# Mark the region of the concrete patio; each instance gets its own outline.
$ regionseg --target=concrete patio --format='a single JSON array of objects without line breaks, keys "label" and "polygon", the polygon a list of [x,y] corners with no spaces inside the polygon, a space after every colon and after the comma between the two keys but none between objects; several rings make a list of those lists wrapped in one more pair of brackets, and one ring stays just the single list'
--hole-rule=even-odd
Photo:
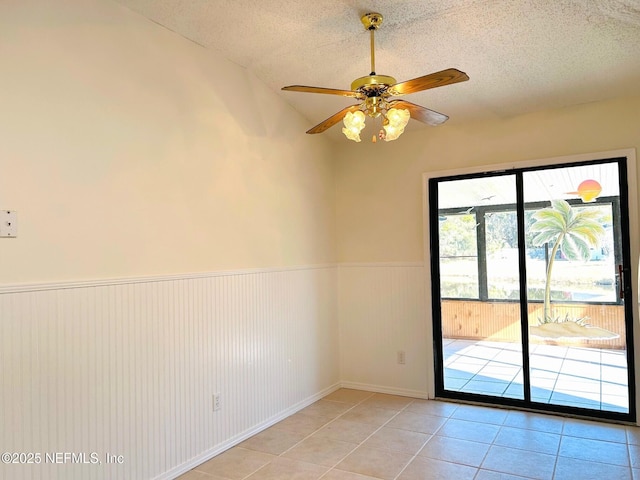
[{"label": "concrete patio", "polygon": [[[627,361],[625,350],[532,344],[530,350],[532,401],[549,404],[572,406],[598,410],[627,413],[629,408],[628,399]],[[444,367],[444,382],[446,390],[514,398],[524,398],[521,345],[517,343],[450,339],[444,338],[443,343]]]}]

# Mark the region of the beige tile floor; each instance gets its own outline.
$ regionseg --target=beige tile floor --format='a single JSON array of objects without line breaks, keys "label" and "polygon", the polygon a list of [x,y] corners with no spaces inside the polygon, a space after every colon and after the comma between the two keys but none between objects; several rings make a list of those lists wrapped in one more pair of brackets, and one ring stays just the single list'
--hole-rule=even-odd
[{"label": "beige tile floor", "polygon": [[370,480],[374,479],[399,480],[437,479],[446,480],[515,480],[520,479],[591,480],[640,480],[640,428],[501,409],[418,399],[346,389],[341,389],[188,472],[179,480],[288,480]]}]

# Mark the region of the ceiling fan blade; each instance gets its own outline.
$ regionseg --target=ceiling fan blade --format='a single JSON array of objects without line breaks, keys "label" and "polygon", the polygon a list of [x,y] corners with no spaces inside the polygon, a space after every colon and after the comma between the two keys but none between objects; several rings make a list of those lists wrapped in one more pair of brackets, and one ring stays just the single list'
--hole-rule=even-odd
[{"label": "ceiling fan blade", "polygon": [[282,90],[287,91],[292,91],[310,93],[328,94],[337,95],[356,98],[360,99],[365,98],[363,94],[359,92],[348,90],[343,90],[327,88],[297,85],[283,87]]},{"label": "ceiling fan blade", "polygon": [[448,116],[407,101],[401,100],[395,100],[388,103],[390,109],[391,108],[408,109],[410,113],[411,118],[427,124],[429,125],[436,126],[441,124],[448,120]]},{"label": "ceiling fan blade", "polygon": [[312,134],[321,133],[341,121],[345,117],[347,113],[352,112],[360,109],[360,105],[356,104],[345,108],[341,110],[332,116],[326,119],[322,122],[306,132],[308,134]]},{"label": "ceiling fan blade", "polygon": [[386,93],[392,96],[396,96],[409,94],[429,89],[452,84],[469,80],[467,74],[456,69],[452,68],[427,75],[410,80],[398,83],[389,87]]}]

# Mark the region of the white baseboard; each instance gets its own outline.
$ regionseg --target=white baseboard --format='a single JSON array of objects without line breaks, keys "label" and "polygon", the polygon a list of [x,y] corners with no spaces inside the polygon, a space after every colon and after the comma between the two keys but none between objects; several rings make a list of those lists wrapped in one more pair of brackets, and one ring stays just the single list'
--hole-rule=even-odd
[{"label": "white baseboard", "polygon": [[428,392],[390,387],[352,382],[346,382],[341,382],[341,387],[344,388],[367,391],[409,397],[423,399],[429,399]]},{"label": "white baseboard", "polygon": [[171,480],[191,470],[201,464],[246,440],[301,410],[306,407],[332,393],[340,388],[344,388],[416,398],[424,399],[428,399],[427,392],[374,385],[351,382],[340,382],[325,389],[316,394],[309,397],[262,423],[218,445],[187,462],[155,478],[154,480]]},{"label": "white baseboard", "polygon": [[216,456],[246,440],[301,410],[306,407],[341,388],[341,384],[337,383],[305,399],[265,421],[220,444],[219,444],[177,467],[154,478],[154,480],[170,480],[174,479]]}]

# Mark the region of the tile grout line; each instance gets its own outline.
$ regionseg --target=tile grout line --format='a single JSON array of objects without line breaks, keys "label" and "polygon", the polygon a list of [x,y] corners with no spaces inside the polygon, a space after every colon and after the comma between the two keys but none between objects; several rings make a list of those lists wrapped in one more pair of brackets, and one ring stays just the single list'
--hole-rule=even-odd
[{"label": "tile grout line", "polygon": [[[269,454],[275,458],[286,458],[282,456],[309,438],[328,425],[335,421],[343,415],[373,396],[375,392],[370,392],[370,395],[350,407],[335,418],[325,423],[320,427],[314,430],[290,447],[277,455]],[[247,480],[248,478],[271,464],[273,460],[270,460],[269,462],[243,477],[239,480]],[[290,416],[292,416],[302,412],[303,408]],[[267,452],[256,451],[254,452],[268,454]],[[329,400],[338,403],[347,403],[345,402],[340,402],[333,400]],[[244,448],[240,444],[235,447]],[[254,451],[251,448],[246,450]],[[320,401],[324,399],[324,397],[318,400]],[[307,415],[313,417],[315,415]],[[193,470],[197,470],[196,466]],[[326,471],[323,476],[327,473]],[[207,472],[200,472],[203,473]]]},{"label": "tile grout line", "polygon": [[[514,447],[510,447],[495,443],[501,431],[505,428],[514,428],[529,431],[554,434],[553,433],[516,426],[506,425],[505,422],[509,416],[507,415],[501,424],[498,425],[499,429],[495,437],[492,441],[489,448],[483,458],[474,477],[475,479],[480,472],[480,470],[484,470],[494,472],[505,475],[512,475],[511,473],[503,472],[487,468],[482,468],[482,466],[487,457],[491,448],[495,446],[498,447],[515,449],[527,452],[531,450],[521,449]],[[563,419],[562,429],[558,435],[559,439],[558,446],[555,454],[540,452],[535,452],[554,456],[554,464],[552,474],[550,480],[554,478],[557,464],[559,457],[559,451],[562,437],[562,433],[565,423]],[[536,477],[522,477],[528,480],[536,480]]]},{"label": "tile grout line", "polygon": [[[363,403],[365,401],[372,397],[375,393],[372,392],[369,396],[361,400],[331,420],[327,422],[320,427],[313,431],[298,442],[293,445],[278,455],[279,457],[287,453],[291,450],[323,429],[327,426],[333,423],[344,415]],[[339,403],[345,403],[344,401]],[[318,400],[320,401],[325,398]],[[296,413],[301,413],[300,411]],[[308,416],[313,416],[312,414]],[[348,441],[344,443],[349,443]]]},{"label": "tile grout line", "polygon": [[459,404],[451,413],[442,424],[437,428],[435,430],[425,442],[418,450],[401,470],[394,478],[394,480],[397,480],[408,467],[409,465],[413,463],[415,459],[419,456],[420,452],[424,449],[428,442],[436,436],[437,434],[451,418],[451,415],[459,408]]},{"label": "tile grout line", "polygon": [[[557,472],[558,464],[561,456],[559,452],[561,448],[563,439],[568,438],[585,438],[596,441],[626,445],[626,465],[621,465],[617,463],[612,464],[596,460],[590,460],[605,465],[615,465],[628,468],[632,479],[634,474],[633,458],[631,450],[631,445],[635,445],[630,442],[629,429],[626,425],[623,429],[624,437],[624,442],[579,436],[569,434],[567,429],[568,423],[566,423],[572,419],[559,417],[562,421],[562,427],[558,433],[559,441],[555,453],[539,452],[540,453],[554,456],[552,473],[550,478],[554,478]],[[460,417],[458,420],[494,425],[498,427],[497,433],[489,445],[489,448],[478,465],[479,466],[468,465],[468,466],[477,469],[474,478],[477,477],[490,450],[494,446],[510,448],[517,448],[495,443],[499,434],[506,429],[511,428],[544,433],[554,434],[556,433],[518,425],[512,425],[506,424],[510,411],[499,423],[484,422]],[[273,455],[274,458],[267,463],[256,470],[243,477],[244,480],[271,464],[274,459],[281,457],[301,443],[318,433],[319,431],[338,420],[357,407],[372,399],[377,394],[374,392],[366,392],[370,394],[353,405],[309,434],[295,444],[278,455]],[[404,412],[410,412],[409,407],[417,402],[418,399],[407,397],[410,401],[407,404],[395,413],[387,420],[379,426],[371,433],[341,458],[332,467],[327,467],[326,465],[314,464],[328,469],[317,479],[320,480],[334,470],[339,471],[336,467],[346,458],[363,445],[372,437],[396,418],[396,417]],[[457,405],[447,416],[436,415],[434,416],[444,418],[444,422],[431,433],[418,450],[411,457],[400,471],[393,479],[397,480],[416,459],[425,448],[428,443],[442,430],[448,421],[454,418],[455,413],[461,405]],[[379,448],[392,453],[398,453],[407,454],[401,451],[389,450],[385,448]],[[385,405],[375,405],[374,403],[373,408],[385,409]],[[444,461],[461,465],[467,465],[459,462]],[[336,400],[329,400],[327,401],[338,403],[346,403]],[[507,473],[493,470],[489,468],[484,470],[502,473]],[[425,413],[412,412],[418,415],[430,415]],[[580,460],[579,458],[568,456],[565,458],[574,458]],[[356,422],[359,423],[366,424],[366,422]],[[584,420],[575,419],[579,422]],[[342,441],[346,444],[351,442]],[[200,472],[209,475],[207,472]]]},{"label": "tile grout line", "polygon": [[[352,410],[376,394],[370,391],[370,395],[364,398],[331,420],[327,422],[307,435],[290,447],[274,457],[279,458],[286,458],[282,456],[287,453],[303,442],[308,439],[327,426],[331,424],[348,412]],[[269,462],[243,478],[242,480],[247,480],[252,475],[271,464],[272,461]],[[332,466],[327,472],[323,473],[321,477],[317,478],[319,480],[334,468]],[[347,403],[345,402],[340,402],[333,400],[327,400],[329,401],[333,401],[337,403]],[[301,413],[303,409],[293,414]],[[326,399],[324,397],[318,400],[319,401]],[[313,417],[315,415],[308,415]]]},{"label": "tile grout line", "polygon": [[[401,413],[410,405],[416,400],[412,399],[407,405],[397,412],[390,418],[370,434],[345,455],[337,462],[326,472],[317,479],[320,480],[324,477],[330,472],[336,469],[337,464],[338,465],[365,443],[368,440],[390,422],[397,416]],[[368,399],[375,395],[375,392],[373,395],[367,398]],[[384,408],[382,407],[373,407],[376,408]],[[410,396],[406,398],[411,398]]]},{"label": "tile grout line", "polygon": [[[474,479],[476,478],[482,469],[482,465],[483,465],[490,451],[492,446],[502,446],[495,443],[500,433],[505,426],[505,422],[508,417],[508,412],[500,425],[498,430],[495,436],[492,440],[491,444],[489,444],[489,448],[487,448],[487,452],[484,455],[477,468],[476,474],[474,475]],[[487,471],[493,471],[488,469],[484,469]],[[498,473],[503,473],[502,471]],[[473,442],[476,443],[478,442]]]},{"label": "tile grout line", "polygon": [[562,443],[562,442],[564,435],[564,430],[566,425],[566,421],[564,419],[562,422],[562,427],[560,431],[559,436],[558,446],[556,450],[554,464],[552,474],[552,479],[555,478],[558,465],[558,462],[560,458],[560,450]]},{"label": "tile grout line", "polygon": [[[479,463],[478,467],[476,467],[477,470],[474,476],[474,480],[477,477],[482,469],[482,466],[488,455],[492,447],[496,446],[501,447],[502,445],[495,443],[500,433],[504,427],[513,428],[505,424],[509,414],[507,411],[507,414],[499,425],[493,424],[499,427],[497,432],[495,436],[487,449],[487,451],[484,455],[482,459]],[[490,469],[483,469],[486,471],[495,471]],[[505,472],[496,472],[502,474]],[[474,443],[478,443],[476,440]]]}]

